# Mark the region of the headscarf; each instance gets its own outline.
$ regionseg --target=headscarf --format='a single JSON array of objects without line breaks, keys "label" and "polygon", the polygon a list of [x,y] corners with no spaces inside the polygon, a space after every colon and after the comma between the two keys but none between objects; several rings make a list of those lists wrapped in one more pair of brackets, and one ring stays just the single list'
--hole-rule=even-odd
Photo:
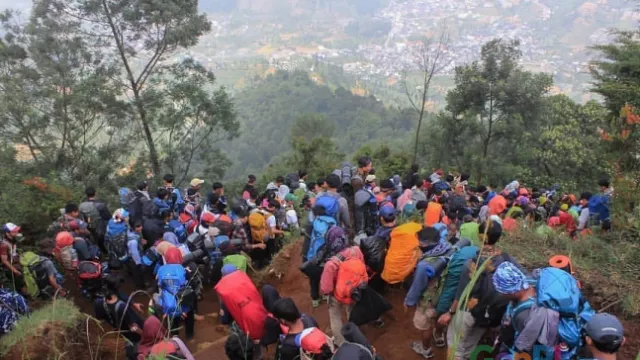
[{"label": "headscarf", "polygon": [[167,231],[163,235],[163,240],[168,242],[176,246],[180,245],[177,235],[175,233]]},{"label": "headscarf", "polygon": [[525,274],[513,264],[509,262],[504,262],[498,266],[493,277],[493,283],[496,290],[501,294],[510,295],[529,288],[529,284],[527,283]]},{"label": "headscarf", "polygon": [[165,260],[167,264],[180,264],[180,266],[183,262],[183,257],[182,253],[178,248],[174,247],[172,247],[167,250],[164,256]]},{"label": "headscarf", "polygon": [[326,245],[328,252],[327,257],[331,257],[336,255],[348,247],[348,241],[346,235],[344,231],[341,227],[337,226],[333,226],[327,231],[326,236]]},{"label": "headscarf", "polygon": [[405,189],[403,193],[397,200],[397,204],[399,211],[403,211],[404,208],[406,204],[408,204],[411,200],[413,192],[409,189]]},{"label": "headscarf", "polygon": [[119,208],[113,213],[112,218],[116,223],[122,222],[127,218],[129,217],[129,212],[122,208]]},{"label": "headscarf", "polygon": [[137,360],[144,360],[150,353],[152,347],[157,343],[155,342],[161,341],[166,334],[166,330],[164,329],[160,320],[155,316],[149,316],[145,321],[143,327],[143,332],[141,340],[138,346],[138,353]]}]

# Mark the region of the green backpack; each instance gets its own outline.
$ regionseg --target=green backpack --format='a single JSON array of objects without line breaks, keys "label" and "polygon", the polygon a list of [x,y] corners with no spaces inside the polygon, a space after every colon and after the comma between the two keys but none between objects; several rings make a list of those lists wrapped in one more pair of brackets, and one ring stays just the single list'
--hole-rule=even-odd
[{"label": "green backpack", "polygon": [[236,255],[231,255],[224,257],[223,261],[223,265],[231,264],[235,266],[239,269],[246,273],[248,260],[247,259],[244,255],[238,254],[234,254]]},{"label": "green backpack", "polygon": [[36,298],[40,292],[40,286],[43,281],[42,276],[46,282],[46,274],[43,273],[45,269],[42,269],[42,260],[40,256],[33,252],[25,252],[20,257],[20,263],[22,267],[24,280],[29,294],[31,298]]}]

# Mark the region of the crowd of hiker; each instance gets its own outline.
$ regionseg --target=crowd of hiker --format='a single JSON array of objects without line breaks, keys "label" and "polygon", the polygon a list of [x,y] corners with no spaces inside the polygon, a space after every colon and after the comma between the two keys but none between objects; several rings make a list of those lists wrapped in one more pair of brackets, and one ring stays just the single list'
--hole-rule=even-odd
[{"label": "crowd of hiker", "polygon": [[[256,176],[249,175],[242,191],[227,197],[223,183],[214,182],[205,194],[202,179],[193,179],[185,190],[174,186],[174,175],[164,175],[162,186],[151,192],[148,180],[139,181],[134,189],[120,188],[120,207],[111,213],[92,187],[87,187],[84,202],[67,204],[35,249],[21,249],[21,227],[10,222],[3,225],[0,246],[0,267],[5,284],[0,290],[0,334],[9,332],[20,316],[29,316],[29,301],[67,296],[69,280],[76,284],[79,292],[93,303],[96,318],[106,321],[126,338],[128,359],[144,359],[153,354],[171,354],[175,358],[194,359],[187,346],[195,334],[195,322],[204,321],[197,304],[216,295],[220,305],[218,321],[230,327],[224,351],[230,360],[262,359],[266,349],[275,344],[275,359],[381,359],[359,328],[363,326],[385,327],[385,315],[392,307],[385,297],[390,289],[406,289],[405,314],[412,314],[416,335],[408,354],[427,359],[434,357],[433,347],[448,348],[456,359],[472,359],[487,336],[494,339],[482,354],[504,360],[521,358],[522,352],[536,359],[613,359],[625,340],[621,323],[612,314],[596,313],[582,294],[569,257],[555,256],[544,269],[526,269],[498,245],[504,233],[526,227],[543,236],[560,231],[577,241],[591,233],[611,230],[609,208],[614,191],[607,180],[600,181],[597,193],[563,194],[558,187],[532,189],[514,181],[500,189],[492,185],[470,186],[469,176],[447,174],[440,168],[422,177],[417,166],[412,166],[404,177],[377,178],[371,159],[363,156],[353,168],[349,163],[314,182],[302,171],[277,177],[264,188],[258,188]],[[303,239],[301,271],[308,279],[313,308],[327,307],[331,330],[324,332],[313,317],[300,311],[292,298],[282,297],[270,284],[258,288],[248,274],[267,267],[291,234],[301,234]],[[148,306],[135,301],[147,293]]]}]

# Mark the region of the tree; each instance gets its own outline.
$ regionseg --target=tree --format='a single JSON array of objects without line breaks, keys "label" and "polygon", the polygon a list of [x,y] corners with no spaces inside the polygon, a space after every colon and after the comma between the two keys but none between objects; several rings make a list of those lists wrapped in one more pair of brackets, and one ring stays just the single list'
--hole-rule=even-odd
[{"label": "tree", "polygon": [[165,152],[163,163],[171,173],[181,175],[176,183],[181,184],[190,176],[194,166],[210,175],[223,176],[225,167],[229,165],[228,159],[216,146],[223,140],[230,140],[237,137],[239,128],[233,104],[223,87],[212,92],[215,82],[214,74],[192,59],[188,58],[179,63],[159,68],[158,75],[149,81],[149,89],[144,92],[143,101],[150,110],[149,115],[156,122],[156,132],[160,134],[157,141]]},{"label": "tree", "polygon": [[[289,155],[284,162],[291,170],[307,169],[312,178],[324,176],[335,169],[344,155],[338,151],[337,147],[331,139],[333,132],[333,125],[327,121],[326,117],[316,114],[307,114],[298,117],[292,129],[291,138],[291,150]],[[319,131],[308,131],[315,129]]]},{"label": "tree", "polygon": [[41,174],[51,170],[61,171],[73,181],[104,180],[111,175],[118,163],[121,152],[116,151],[124,141],[120,131],[126,124],[126,106],[117,97],[116,87],[111,79],[115,73],[113,64],[103,58],[103,54],[89,45],[85,38],[72,35],[82,30],[81,22],[64,16],[59,8],[46,1],[35,2],[28,24],[19,24],[11,12],[4,13],[0,19],[4,34],[3,44],[0,48],[0,95],[2,104],[0,108],[0,131],[4,140],[13,143],[26,145]]},{"label": "tree", "polygon": [[447,93],[447,110],[454,118],[467,117],[472,119],[479,125],[476,129],[480,142],[479,149],[475,149],[480,156],[477,166],[478,181],[482,181],[485,169],[491,164],[491,148],[516,144],[513,138],[517,131],[535,129],[545,95],[552,84],[551,76],[541,73],[536,74],[522,70],[517,63],[521,54],[518,48],[519,43],[515,41],[505,42],[497,38],[482,47],[480,60],[468,65],[460,66],[455,69],[455,88]]},{"label": "tree", "polygon": [[409,88],[407,81],[407,75],[405,70],[403,82],[405,93],[411,105],[418,112],[418,122],[415,137],[415,141],[413,155],[413,163],[416,163],[419,145],[420,132],[428,98],[428,93],[431,82],[434,76],[448,64],[449,60],[445,61],[444,56],[449,39],[446,32],[442,32],[437,44],[433,46],[430,40],[426,38],[423,39],[418,49],[418,53],[414,62],[421,74],[422,80],[420,86],[415,88],[420,92],[418,105],[414,99],[416,94]]},{"label": "tree", "polygon": [[135,118],[140,123],[149,153],[150,161],[154,172],[159,174],[161,165],[159,152],[154,138],[157,124],[155,120],[149,116],[150,109],[145,100],[144,92],[148,89],[147,82],[159,69],[160,64],[177,50],[191,47],[197,44],[199,37],[210,30],[211,25],[204,14],[198,13],[198,1],[164,0],[45,0],[54,6],[62,9],[67,16],[82,19],[84,27],[88,29],[88,37],[96,40],[96,44],[106,51],[115,51],[110,54],[117,59],[124,78],[120,83],[122,93],[132,94],[131,105],[135,112]]}]

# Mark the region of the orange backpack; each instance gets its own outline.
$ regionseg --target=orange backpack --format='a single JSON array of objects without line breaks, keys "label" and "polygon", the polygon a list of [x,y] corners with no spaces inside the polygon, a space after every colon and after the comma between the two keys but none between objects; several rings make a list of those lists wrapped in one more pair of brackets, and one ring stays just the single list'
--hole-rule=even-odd
[{"label": "orange backpack", "polygon": [[410,222],[399,226],[393,229],[390,236],[390,241],[386,256],[383,270],[380,277],[388,283],[393,284],[403,282],[413,271],[422,254],[419,245],[417,233],[422,229],[422,225],[414,222]]},{"label": "orange backpack", "polygon": [[267,219],[272,215],[265,211],[259,210],[250,214],[248,218],[248,222],[250,227],[251,237],[254,243],[262,243],[266,242],[268,233],[269,231],[267,223]]},{"label": "orange backpack", "polygon": [[[368,277],[365,264],[363,261],[357,258],[353,257],[346,259],[341,255],[339,254],[333,258],[339,263],[339,267],[334,292],[334,296],[340,303],[349,305],[355,302],[352,297],[353,292],[362,285],[368,283]],[[352,257],[354,255],[355,251],[351,248]]]}]

